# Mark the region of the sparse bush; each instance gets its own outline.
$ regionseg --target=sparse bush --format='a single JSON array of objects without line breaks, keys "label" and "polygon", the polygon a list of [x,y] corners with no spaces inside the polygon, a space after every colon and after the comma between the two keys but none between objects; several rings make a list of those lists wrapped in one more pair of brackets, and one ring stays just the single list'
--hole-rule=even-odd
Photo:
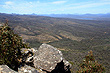
[{"label": "sparse bush", "polygon": [[18,36],[18,35],[14,33],[8,25],[7,23],[2,26],[0,26],[0,64],[5,64],[12,68],[13,69],[17,71],[17,67],[19,67],[20,63],[18,60],[22,57],[22,55],[20,49],[23,48],[28,48],[27,45],[22,42],[22,38]]},{"label": "sparse bush", "polygon": [[82,64],[79,66],[82,68],[78,71],[76,72],[79,73],[104,73],[105,72],[105,68],[100,64],[96,61],[92,53],[92,51],[90,51],[86,57],[85,55],[85,59],[84,59]]}]

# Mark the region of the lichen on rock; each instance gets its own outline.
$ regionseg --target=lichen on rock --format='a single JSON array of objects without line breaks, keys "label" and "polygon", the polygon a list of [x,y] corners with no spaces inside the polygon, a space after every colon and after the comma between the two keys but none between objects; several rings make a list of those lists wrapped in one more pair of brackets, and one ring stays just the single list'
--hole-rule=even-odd
[{"label": "lichen on rock", "polygon": [[58,49],[53,47],[53,46],[46,44],[42,44],[38,50],[34,55],[34,65],[36,68],[43,69],[50,72],[55,69],[55,68],[57,64],[58,63],[59,63],[63,60],[65,66],[66,66],[70,65],[71,67],[70,63],[64,59],[62,52],[58,50]]}]

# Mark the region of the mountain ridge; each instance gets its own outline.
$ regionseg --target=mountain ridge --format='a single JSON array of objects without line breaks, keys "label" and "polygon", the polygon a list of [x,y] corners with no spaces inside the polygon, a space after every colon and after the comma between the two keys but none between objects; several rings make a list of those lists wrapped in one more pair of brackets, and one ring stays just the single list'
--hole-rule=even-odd
[{"label": "mountain ridge", "polygon": [[64,18],[71,18],[76,19],[89,20],[104,20],[109,21],[110,15],[110,13],[106,13],[108,14],[43,14],[40,16],[47,16],[51,17]]}]

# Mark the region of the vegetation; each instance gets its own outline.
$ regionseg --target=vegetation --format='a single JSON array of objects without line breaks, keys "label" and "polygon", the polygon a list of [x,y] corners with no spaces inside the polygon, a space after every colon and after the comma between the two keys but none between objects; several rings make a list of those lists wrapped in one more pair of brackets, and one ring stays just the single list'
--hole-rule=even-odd
[{"label": "vegetation", "polygon": [[80,65],[81,69],[78,71],[76,72],[79,73],[95,73],[93,72],[98,73],[104,73],[105,72],[105,68],[100,64],[96,61],[93,55],[92,51],[90,51],[86,57],[85,55],[85,59],[84,59],[82,64]]},{"label": "vegetation", "polygon": [[1,13],[0,16],[0,22],[4,23],[6,18],[7,20],[8,18],[10,26],[14,32],[15,33],[16,33],[23,38],[23,41],[29,43],[30,46],[38,48],[42,43],[47,43],[57,48],[62,51],[65,58],[69,61],[73,63],[73,68],[72,68],[74,72],[73,73],[77,71],[79,69],[78,65],[82,62],[82,59],[89,50],[91,50],[94,52],[96,60],[105,67],[107,73],[109,73],[110,71],[110,62],[109,64],[110,58],[109,59],[110,55],[110,22],[108,19],[107,21],[103,20],[81,20],[77,19],[61,18],[56,18],[41,16],[22,15],[10,14],[5,14]]},{"label": "vegetation", "polygon": [[20,49],[23,48],[28,48],[27,45],[22,42],[22,38],[20,37],[16,34],[14,34],[14,33],[8,25],[8,23],[5,24],[1,26],[0,27],[0,64],[5,64],[12,68],[12,69],[17,70],[18,68],[16,67],[19,67],[20,63],[18,60],[22,57],[22,55]]}]

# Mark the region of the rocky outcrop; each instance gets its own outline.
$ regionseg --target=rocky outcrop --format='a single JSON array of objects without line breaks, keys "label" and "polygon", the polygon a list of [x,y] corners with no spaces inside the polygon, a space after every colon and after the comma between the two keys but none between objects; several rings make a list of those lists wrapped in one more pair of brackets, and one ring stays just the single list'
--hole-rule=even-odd
[{"label": "rocky outcrop", "polygon": [[33,60],[34,62],[33,58],[33,54],[37,51],[33,48],[30,49],[22,48],[21,53],[23,54],[22,57],[23,55],[22,61],[22,65],[25,64],[26,64],[30,66],[34,67]]},{"label": "rocky outcrop", "polygon": [[20,58],[19,60],[21,64],[19,68],[18,67],[18,72],[15,71],[11,69],[6,65],[0,65],[0,73],[71,73],[70,70],[70,66],[71,66],[69,62],[64,59],[63,56],[62,52],[58,50],[59,49],[53,47],[53,46],[45,44],[42,44],[38,50],[36,50],[33,48],[29,49],[23,48],[21,50],[22,56],[21,60]]},{"label": "rocky outcrop", "polygon": [[53,46],[45,44],[42,44],[38,50],[34,55],[34,64],[35,68],[41,69],[46,71],[49,72],[50,72],[55,69],[56,65],[62,61],[64,62],[64,66],[67,67],[67,66],[71,66],[69,62],[64,59],[61,51],[60,51],[56,48],[53,47]]}]

